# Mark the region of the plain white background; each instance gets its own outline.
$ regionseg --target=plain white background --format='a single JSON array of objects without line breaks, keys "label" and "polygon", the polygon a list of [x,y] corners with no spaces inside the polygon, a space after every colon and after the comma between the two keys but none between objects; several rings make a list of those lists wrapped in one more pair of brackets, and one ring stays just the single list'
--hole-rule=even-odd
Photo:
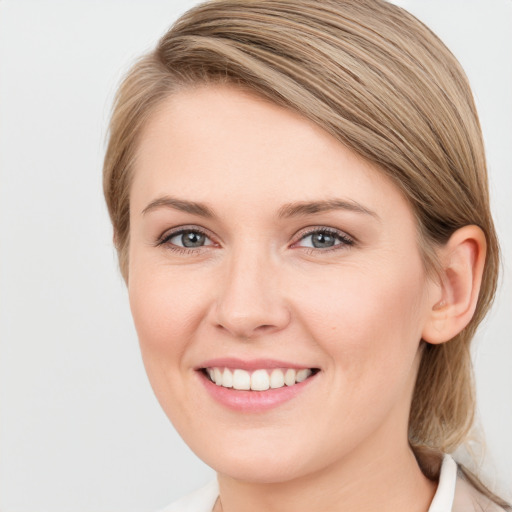
[{"label": "plain white background", "polygon": [[[111,242],[111,231],[101,193],[101,170],[108,115],[115,87],[133,59],[150,48],[176,17],[197,2],[190,0],[0,0],[0,487],[0,510],[4,512],[120,512],[151,511],[209,480],[214,474],[185,447],[159,408],[146,379],[122,281]],[[474,352],[481,423],[487,438],[485,465],[492,481],[497,478],[504,492],[512,487],[512,158],[512,0],[403,0],[399,1],[437,32],[460,59],[470,78],[480,113],[488,153],[493,209],[503,248],[504,273],[496,307],[477,336]]]}]

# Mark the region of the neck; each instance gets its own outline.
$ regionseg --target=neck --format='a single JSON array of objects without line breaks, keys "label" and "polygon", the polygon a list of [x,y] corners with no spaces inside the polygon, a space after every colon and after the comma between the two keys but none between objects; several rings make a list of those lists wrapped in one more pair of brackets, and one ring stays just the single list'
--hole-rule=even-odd
[{"label": "neck", "polygon": [[244,482],[225,475],[218,475],[220,492],[220,498],[214,511],[231,512],[260,512],[264,510],[268,512],[309,512],[313,510],[320,512],[368,512],[372,511],[387,512],[428,512],[437,485],[423,475],[409,445],[405,443],[398,449],[384,451],[382,447],[387,445],[362,447],[334,465],[317,472],[285,482],[263,483]]}]

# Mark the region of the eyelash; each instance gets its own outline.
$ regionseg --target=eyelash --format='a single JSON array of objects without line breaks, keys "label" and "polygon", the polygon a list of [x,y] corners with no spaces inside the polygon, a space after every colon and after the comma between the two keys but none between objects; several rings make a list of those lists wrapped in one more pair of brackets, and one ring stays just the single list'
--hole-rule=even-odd
[{"label": "eyelash", "polygon": [[[324,227],[314,227],[300,234],[298,240],[292,244],[292,248],[308,237],[318,233],[326,235],[333,236],[336,240],[340,242],[331,247],[326,248],[304,247],[307,254],[332,252],[349,248],[355,244],[355,240],[343,232],[332,228]],[[199,247],[193,248],[182,247],[168,242],[173,238],[186,233],[196,233],[204,236],[211,240],[211,238],[206,231],[196,226],[186,226],[174,231],[166,232],[159,237],[155,245],[158,247],[166,245],[168,249],[180,254],[187,254],[198,255],[204,247],[210,247],[204,245]]]},{"label": "eyelash", "polygon": [[294,242],[293,246],[306,239],[306,238],[315,234],[322,234],[331,236],[341,243],[336,243],[334,246],[326,248],[304,247],[306,254],[313,254],[324,253],[347,249],[355,244],[355,240],[343,232],[333,228],[323,227],[314,227],[300,234],[298,241]]},{"label": "eyelash", "polygon": [[177,253],[182,254],[186,254],[197,255],[205,246],[194,248],[190,248],[178,246],[174,244],[169,243],[170,240],[175,237],[187,233],[196,233],[204,236],[209,239],[212,239],[207,232],[196,226],[186,226],[174,231],[164,233],[160,236],[155,245],[157,246],[167,246],[166,248]]}]

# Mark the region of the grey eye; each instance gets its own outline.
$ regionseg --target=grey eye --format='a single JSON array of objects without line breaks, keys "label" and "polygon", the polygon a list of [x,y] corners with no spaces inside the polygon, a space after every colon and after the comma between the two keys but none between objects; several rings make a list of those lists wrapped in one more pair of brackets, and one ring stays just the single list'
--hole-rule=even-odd
[{"label": "grey eye", "polygon": [[336,246],[349,245],[353,245],[353,241],[341,233],[324,230],[316,230],[318,231],[313,231],[307,234],[301,239],[297,245],[303,247],[307,247],[317,249],[328,249]]},{"label": "grey eye", "polygon": [[191,230],[187,230],[175,234],[168,239],[171,244],[187,248],[196,248],[201,247],[207,245],[212,245],[212,243],[205,234],[198,231]]},{"label": "grey eye", "polygon": [[325,248],[334,246],[336,243],[336,237],[329,233],[317,232],[310,235],[311,239],[311,243],[313,247],[318,248]]}]

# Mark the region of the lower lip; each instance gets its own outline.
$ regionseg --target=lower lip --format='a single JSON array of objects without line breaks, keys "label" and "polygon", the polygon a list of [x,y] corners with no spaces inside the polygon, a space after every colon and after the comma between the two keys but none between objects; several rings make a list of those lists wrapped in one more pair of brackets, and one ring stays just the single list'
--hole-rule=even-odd
[{"label": "lower lip", "polygon": [[272,389],[272,388],[265,391],[254,391],[236,390],[232,388],[227,388],[217,385],[204,375],[203,371],[198,371],[199,378],[209,394],[219,403],[226,407],[237,411],[250,412],[263,412],[279,406],[291,400],[307,388],[316,378],[318,373],[314,374],[303,381],[292,386],[284,386],[280,388]]}]

